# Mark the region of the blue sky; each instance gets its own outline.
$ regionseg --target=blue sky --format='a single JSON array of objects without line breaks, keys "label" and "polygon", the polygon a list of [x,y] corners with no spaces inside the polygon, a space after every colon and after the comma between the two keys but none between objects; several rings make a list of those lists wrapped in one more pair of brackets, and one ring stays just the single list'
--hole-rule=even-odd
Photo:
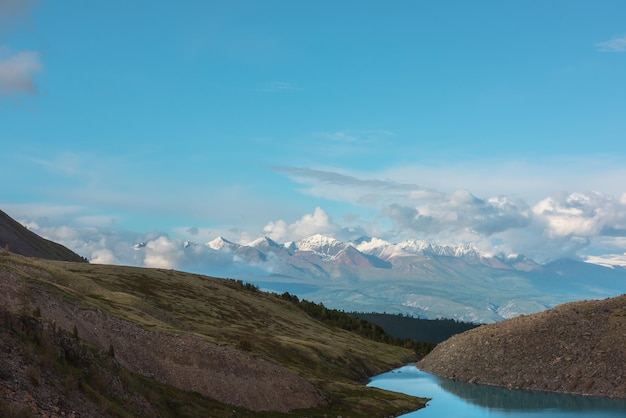
[{"label": "blue sky", "polygon": [[604,256],[618,262],[626,251],[626,8],[624,1],[222,1],[111,1],[105,2],[0,0],[0,175],[0,208],[41,234],[64,243],[94,261],[126,262],[125,250],[131,242],[161,238],[174,245],[180,240],[208,241],[218,235],[244,243],[264,234],[282,242],[321,232],[345,240],[366,234],[390,240],[423,239],[449,244],[470,242],[485,252],[521,252],[543,261],[565,256]]}]

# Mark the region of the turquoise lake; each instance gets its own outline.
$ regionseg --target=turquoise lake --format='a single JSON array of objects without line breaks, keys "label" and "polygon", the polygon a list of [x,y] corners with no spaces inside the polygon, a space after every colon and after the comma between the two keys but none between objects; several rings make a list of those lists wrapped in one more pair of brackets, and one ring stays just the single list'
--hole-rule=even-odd
[{"label": "turquoise lake", "polygon": [[438,377],[422,371],[411,364],[389,372],[373,377],[368,385],[392,391],[405,393],[410,395],[431,398],[427,407],[405,415],[402,417],[421,418],[543,418],[587,417],[592,418],[626,418],[626,399],[611,399],[508,389],[463,383]]}]

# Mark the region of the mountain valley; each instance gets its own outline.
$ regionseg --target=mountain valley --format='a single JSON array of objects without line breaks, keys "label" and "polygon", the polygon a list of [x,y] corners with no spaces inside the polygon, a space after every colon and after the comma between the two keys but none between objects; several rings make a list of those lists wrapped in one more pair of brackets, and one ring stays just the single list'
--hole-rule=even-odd
[{"label": "mountain valley", "polygon": [[185,242],[184,249],[212,260],[219,260],[218,267],[193,265],[185,266],[187,270],[227,277],[236,277],[277,292],[289,291],[307,299],[323,303],[330,307],[349,311],[397,313],[424,318],[451,318],[467,322],[488,323],[544,310],[562,303],[583,299],[610,297],[626,292],[626,269],[620,266],[608,267],[571,259],[558,260],[542,265],[521,255],[483,255],[470,245],[442,246],[422,241],[410,240],[395,244],[376,238],[365,237],[346,243],[318,234],[297,242],[278,243],[265,236],[243,246],[219,237],[205,244]]}]

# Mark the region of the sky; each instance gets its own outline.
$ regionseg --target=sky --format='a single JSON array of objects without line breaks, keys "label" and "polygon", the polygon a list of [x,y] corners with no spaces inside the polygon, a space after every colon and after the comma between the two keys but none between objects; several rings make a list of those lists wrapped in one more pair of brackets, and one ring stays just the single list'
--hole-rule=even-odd
[{"label": "sky", "polygon": [[[542,262],[570,256],[605,263],[626,264],[626,2],[620,0],[398,1],[144,1],[0,0],[0,208],[35,232],[66,245],[92,261],[170,267],[184,266],[180,249],[182,241],[207,242],[218,236],[243,244],[264,235],[282,243],[321,233],[344,241],[371,235],[395,243],[412,238],[447,245],[469,243],[487,254],[523,254]],[[133,254],[132,243],[147,242],[153,258]]]}]

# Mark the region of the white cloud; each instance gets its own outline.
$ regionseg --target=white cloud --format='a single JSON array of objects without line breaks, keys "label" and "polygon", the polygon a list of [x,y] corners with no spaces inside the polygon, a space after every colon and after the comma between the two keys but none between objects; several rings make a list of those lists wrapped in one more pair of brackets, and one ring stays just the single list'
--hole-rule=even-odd
[{"label": "white cloud", "polygon": [[[86,201],[80,206],[47,206],[5,205],[4,210],[49,238],[59,241],[91,260],[111,260],[111,253],[120,264],[155,266],[219,273],[214,267],[232,264],[233,260],[208,253],[203,245],[181,249],[185,239],[203,244],[220,235],[234,242],[247,243],[264,234],[278,242],[295,241],[318,233],[345,240],[364,235],[374,236],[395,242],[407,239],[424,239],[440,244],[471,243],[481,250],[490,253],[520,253],[542,262],[561,257],[622,252],[626,250],[626,195],[623,184],[626,172],[612,159],[604,159],[605,170],[596,169],[603,163],[592,159],[573,161],[568,169],[558,166],[552,174],[540,164],[517,164],[489,165],[485,168],[464,166],[451,167],[449,173],[443,168],[416,167],[365,175],[327,170],[291,167],[273,167],[301,185],[305,194],[327,200],[349,203],[344,213],[330,212],[327,206],[319,206],[312,212],[299,217],[272,202],[262,211],[253,204],[254,215],[243,214],[223,219],[217,224],[211,219],[212,228],[184,226],[170,230],[177,238],[173,239],[162,233],[134,234],[119,231],[120,223],[114,215],[88,213]],[[207,203],[191,201],[182,210],[178,199],[166,196],[181,212],[180,217],[201,219],[217,206],[225,208],[234,215],[241,208],[241,197],[248,195],[245,189],[235,189],[228,199],[214,198]],[[494,190],[519,190],[520,183],[534,188],[531,198],[524,193],[504,195],[490,192]],[[168,203],[156,205],[160,200],[146,199],[146,210],[169,208]],[[555,185],[571,187],[575,190],[602,190],[593,192],[554,192]],[[483,194],[476,194],[471,188],[453,189],[450,184],[477,185]],[[141,251],[132,251],[132,245],[140,241],[148,243]],[[105,202],[107,194],[98,194],[98,198]]]},{"label": "white cloud", "polygon": [[106,249],[95,250],[91,255],[90,262],[96,264],[119,264],[119,260],[117,258],[111,250],[104,248]]},{"label": "white cloud", "polygon": [[598,50],[602,52],[626,52],[626,33],[621,35],[617,35],[612,37],[608,40],[601,42],[596,43],[595,45]]},{"label": "white cloud", "polygon": [[[40,54],[36,51],[24,50],[13,52],[9,46],[0,44],[0,96],[7,96],[19,94],[36,94],[38,90],[34,80],[35,76],[43,70]],[[32,0],[0,0],[0,32],[12,30],[16,26],[23,21],[28,18],[29,13],[36,1]]]},{"label": "white cloud", "polygon": [[[470,243],[489,253],[521,253],[543,262],[565,256],[575,257],[588,247],[600,248],[600,240],[606,243],[609,236],[616,247],[618,242],[615,237],[626,236],[626,196],[622,180],[626,174],[616,161],[606,157],[559,161],[564,165],[551,166],[545,162],[508,164],[488,164],[437,168],[415,167],[378,173],[376,177],[388,179],[383,181],[359,177],[351,174],[305,168],[275,168],[305,186],[304,193],[321,198],[345,202],[353,205],[378,210],[379,216],[374,220],[361,220],[361,226],[369,230],[369,235],[379,236],[391,241],[414,238],[433,241],[441,244]],[[598,189],[609,192],[553,193],[564,187]],[[284,230],[276,237],[289,235],[290,224],[269,225],[270,230]],[[489,195],[494,190],[523,190],[515,195]],[[488,197],[482,198],[469,191],[473,185]],[[411,178],[427,181],[429,188],[411,182]],[[468,189],[451,189],[451,184],[465,184]]]},{"label": "white cloud", "polygon": [[263,229],[263,230],[267,237],[277,242],[288,241],[289,233],[289,226],[286,222],[282,220],[276,221],[269,221],[267,225]]},{"label": "white cloud", "polygon": [[393,221],[396,229],[397,239],[417,238],[427,240],[444,241],[448,243],[467,241],[473,242],[510,229],[522,228],[528,225],[530,221],[530,213],[525,203],[519,200],[513,200],[506,197],[497,197],[484,200],[478,198],[467,191],[459,190],[448,195],[440,194],[428,199],[421,195],[418,202],[394,203],[382,209],[382,213]]},{"label": "white cloud", "polygon": [[418,185],[391,180],[383,180],[368,178],[361,178],[355,175],[333,171],[293,167],[272,167],[275,171],[283,173],[294,181],[307,185],[302,192],[311,196],[375,208],[405,200],[410,196],[418,193],[431,194],[435,196],[440,195],[436,191],[424,189]]},{"label": "white cloud", "polygon": [[620,201],[610,196],[595,192],[583,193],[560,194],[545,199],[538,203],[533,209],[534,214],[545,221],[547,225],[547,233],[552,237],[576,236],[587,237],[610,235],[612,231],[626,231],[626,206]]},{"label": "white cloud", "polygon": [[0,52],[0,94],[5,95],[12,95],[20,93],[32,94],[36,94],[38,91],[34,81],[34,77],[43,70],[39,53],[34,51],[22,51],[10,54]]},{"label": "white cloud", "polygon": [[570,158],[565,157],[538,159],[534,161],[481,161],[450,163],[443,164],[434,162],[430,164],[409,165],[373,172],[350,172],[342,170],[293,167],[272,167],[278,172],[303,185],[302,192],[315,197],[371,207],[380,207],[394,203],[404,204],[409,199],[436,199],[440,196],[454,193],[458,190],[467,190],[477,197],[484,199],[495,196],[505,195],[524,200],[531,206],[555,192],[565,190],[595,190],[609,195],[620,196],[624,194],[624,179],[626,175],[626,161],[615,156],[601,155]]},{"label": "white cloud", "polygon": [[333,235],[340,231],[341,227],[334,223],[328,213],[319,207],[317,207],[312,214],[306,214],[300,219],[288,225],[284,220],[271,221],[264,227],[264,231],[267,236],[272,239],[279,242],[294,241],[308,237],[316,234]]},{"label": "white cloud", "polygon": [[0,206],[4,211],[26,227],[40,233],[45,230],[52,231],[57,238],[61,239],[65,239],[64,234],[69,234],[74,233],[71,228],[78,230],[92,230],[96,228],[100,228],[109,229],[118,225],[118,220],[116,216],[110,214],[104,215],[96,215],[88,213],[89,209],[85,207],[76,205],[55,205],[15,204],[4,203],[0,202]]},{"label": "white cloud", "polygon": [[624,233],[620,236],[601,236],[594,240],[594,247],[596,247],[602,251],[607,253],[611,253],[618,252],[626,250],[626,233]]},{"label": "white cloud", "polygon": [[626,267],[626,253],[622,254],[609,254],[598,256],[587,256],[583,259],[587,262],[595,264],[603,265],[608,267],[615,266],[619,266]]},{"label": "white cloud", "polygon": [[193,227],[184,227],[177,227],[173,229],[176,235],[181,237],[187,240],[201,243],[205,243],[225,233],[211,228]]},{"label": "white cloud", "polygon": [[441,194],[441,193],[429,190],[414,190],[409,193],[409,199],[414,200],[427,200],[434,199],[438,198]]},{"label": "white cloud", "polygon": [[558,193],[542,200],[531,208],[522,200],[512,200],[506,196],[481,200],[466,192],[457,192],[414,206],[390,205],[384,214],[394,221],[397,236],[407,231],[417,237],[442,243],[470,242],[483,251],[491,253],[520,253],[542,262],[564,257],[576,257],[588,247],[624,249],[626,230],[626,206],[620,200],[608,195],[596,192]]},{"label": "white cloud", "polygon": [[[220,276],[224,276],[232,272],[233,262],[233,254],[226,252],[216,252],[201,244],[189,246],[185,248],[183,240],[176,238],[170,238],[167,234],[155,232],[145,234],[119,231],[108,227],[93,227],[60,225],[56,226],[40,226],[35,221],[20,221],[28,225],[33,231],[41,236],[59,243],[73,250],[93,263],[128,265],[159,268],[176,269]],[[134,245],[141,242],[145,244],[138,248]]]},{"label": "white cloud", "polygon": [[389,179],[398,183],[416,183],[431,190],[435,190],[442,193],[451,193],[458,189],[469,190],[473,194],[482,198],[504,194],[520,198],[532,205],[557,191],[570,190],[594,190],[611,195],[619,196],[624,193],[624,184],[623,180],[626,176],[626,161],[621,157],[599,154],[582,157],[550,157],[538,158],[534,161],[492,160],[450,163],[434,163],[396,167],[372,174],[378,178]]},{"label": "white cloud", "polygon": [[148,242],[145,247],[144,266],[148,267],[174,269],[179,266],[179,264],[183,257],[182,243],[171,240],[165,236],[161,236],[156,239]]}]

